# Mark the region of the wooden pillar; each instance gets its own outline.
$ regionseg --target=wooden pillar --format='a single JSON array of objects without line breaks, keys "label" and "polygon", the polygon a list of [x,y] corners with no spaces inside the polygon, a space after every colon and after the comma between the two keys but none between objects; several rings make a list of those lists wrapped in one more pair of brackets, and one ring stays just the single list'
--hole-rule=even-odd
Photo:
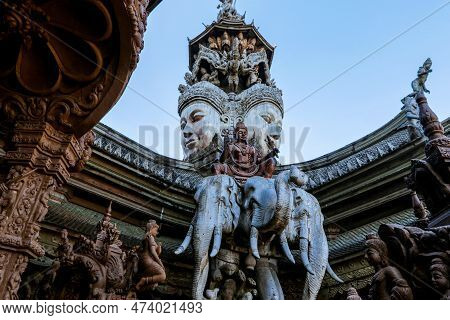
[{"label": "wooden pillar", "polygon": [[76,168],[80,161],[84,161],[85,147],[74,135],[60,132],[54,129],[49,123],[41,122],[17,122],[14,127],[13,144],[13,149],[7,152],[6,159],[9,170],[6,180],[2,185],[2,193],[0,199],[0,299],[15,299],[20,283],[21,275],[25,269],[29,259],[44,255],[45,251],[38,242],[40,227],[39,223],[43,220],[48,210],[48,202],[50,193],[59,185],[66,183],[70,176],[69,170]]},{"label": "wooden pillar", "polygon": [[0,176],[0,299],[16,299],[22,274],[29,259],[45,254],[38,241],[40,227],[39,223],[47,214],[49,194],[58,186],[68,182],[70,170],[80,170],[91,155],[89,144],[94,140],[90,131],[113,106],[121,96],[137,64],[142,47],[148,13],[161,1],[123,0],[76,1],[65,2],[57,1],[18,0],[14,1],[0,1],[0,47],[2,51],[0,66]]}]

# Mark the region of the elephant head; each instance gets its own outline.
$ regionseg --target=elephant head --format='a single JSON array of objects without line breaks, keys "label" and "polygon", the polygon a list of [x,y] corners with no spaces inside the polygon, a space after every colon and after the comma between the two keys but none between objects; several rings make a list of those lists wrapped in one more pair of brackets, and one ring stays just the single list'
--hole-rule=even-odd
[{"label": "elephant head", "polygon": [[303,295],[303,299],[316,299],[318,293],[320,289],[322,281],[326,271],[329,273],[332,278],[341,283],[343,282],[333,271],[328,261],[328,245],[326,235],[323,227],[324,217],[321,211],[320,205],[316,198],[307,192],[302,188],[307,182],[307,175],[301,172],[303,183],[297,187],[293,188],[291,194],[292,198],[291,202],[293,208],[290,221],[285,231],[285,236],[289,242],[297,242],[299,246],[299,257],[301,262],[305,267],[308,272],[306,278]]},{"label": "elephant head", "polygon": [[[193,293],[193,298],[197,300],[204,299],[204,292],[208,278],[209,268],[209,256],[215,257],[221,248],[222,234],[230,234],[234,232],[238,223],[240,212],[240,207],[238,203],[239,187],[232,177],[221,175],[204,178],[199,185],[194,198],[197,204],[196,212],[186,237],[182,244],[174,253],[179,254],[185,251],[192,241],[194,260]],[[211,253],[209,254],[211,243],[213,241]]]},{"label": "elephant head", "polygon": [[283,251],[290,260],[294,262],[293,257],[288,247],[284,230],[288,224],[291,216],[291,185],[299,185],[303,184],[301,172],[297,167],[292,166],[290,170],[285,171],[279,174],[275,179],[267,179],[260,177],[254,177],[248,180],[244,186],[244,201],[243,208],[247,211],[248,225],[247,230],[249,230],[250,236],[250,245],[253,255],[259,259],[258,240],[260,234],[279,236]]}]

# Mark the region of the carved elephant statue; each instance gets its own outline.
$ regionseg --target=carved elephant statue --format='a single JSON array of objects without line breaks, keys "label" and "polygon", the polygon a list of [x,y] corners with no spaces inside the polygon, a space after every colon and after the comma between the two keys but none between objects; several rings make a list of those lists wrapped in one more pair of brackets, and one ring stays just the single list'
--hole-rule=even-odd
[{"label": "carved elephant statue", "polygon": [[[244,186],[243,207],[246,212],[246,215],[241,215],[240,226],[249,236],[250,248],[252,253],[258,260],[256,266],[256,277],[260,299],[267,300],[284,300],[284,295],[277,274],[277,261],[264,256],[271,256],[271,244],[273,239],[278,238],[283,252],[292,263],[296,263],[289,248],[286,236],[284,231],[289,223],[292,209],[291,194],[291,186],[302,185],[300,170],[293,165],[290,170],[285,171],[277,175],[275,179],[268,179],[260,177],[254,177],[249,179]],[[261,258],[260,249],[264,250],[263,258]]]},{"label": "carved elephant statue", "polygon": [[291,195],[291,187],[294,185],[302,185],[303,181],[299,180],[302,176],[300,170],[293,165],[290,170],[285,171],[277,175],[276,179],[268,179],[260,177],[254,177],[249,179],[244,186],[244,201],[243,206],[247,214],[241,218],[241,226],[250,233],[250,247],[254,256],[259,259],[258,239],[261,234],[278,236],[284,253],[289,260],[294,263],[294,259],[289,249],[284,231],[290,220],[292,208]]},{"label": "carved elephant statue", "polygon": [[319,202],[315,197],[304,190],[302,186],[307,183],[308,177],[301,171],[303,184],[291,189],[293,208],[290,221],[285,231],[286,238],[291,243],[298,243],[300,260],[308,272],[307,272],[303,295],[304,300],[316,299],[323,280],[326,270],[333,279],[340,283],[344,282],[335,274],[328,261],[328,244],[325,232],[323,226],[324,219]]},{"label": "carved elephant statue", "polygon": [[[255,177],[248,180],[244,187],[244,202],[243,206],[247,214],[241,216],[241,224],[246,224],[250,239],[250,247],[254,256],[260,260],[258,244],[258,239],[261,235],[265,236],[266,241],[278,237],[281,248],[286,257],[294,264],[295,260],[289,248],[288,242],[298,242],[300,250],[300,260],[308,271],[303,295],[303,299],[315,299],[319,291],[326,269],[337,282],[343,282],[333,271],[328,262],[328,246],[326,237],[323,227],[324,218],[319,204],[316,198],[302,189],[308,179],[307,175],[294,166],[288,170],[281,173],[274,180]],[[262,294],[262,299],[274,299],[274,297],[282,299],[283,295],[275,272],[276,266],[270,265],[269,261],[261,261],[258,265],[262,266],[260,271],[261,275],[258,280],[261,285],[260,292],[267,292],[266,296]]]},{"label": "carved elephant statue", "polygon": [[[233,233],[237,226],[239,219],[240,212],[239,199],[239,187],[233,178],[223,175],[218,175],[204,178],[197,188],[194,198],[197,204],[197,209],[194,217],[186,237],[182,244],[174,253],[179,254],[185,251],[192,241],[194,260],[194,270],[192,294],[194,299],[199,300],[204,299],[204,292],[208,278],[209,268],[209,257],[215,257],[221,248],[222,234],[229,234]],[[211,242],[213,242],[211,253],[209,254]]]}]

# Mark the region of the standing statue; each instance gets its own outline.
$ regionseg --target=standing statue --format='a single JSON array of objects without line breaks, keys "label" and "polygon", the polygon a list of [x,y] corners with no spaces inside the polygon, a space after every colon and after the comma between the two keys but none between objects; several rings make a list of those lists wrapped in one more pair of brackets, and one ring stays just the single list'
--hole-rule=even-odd
[{"label": "standing statue", "polygon": [[231,59],[230,59],[222,65],[215,67],[223,73],[223,74],[227,75],[228,85],[231,92],[237,92],[239,88],[240,80],[239,76],[243,68],[240,54],[238,48],[233,47],[231,55]]},{"label": "standing statue", "polygon": [[428,78],[428,76],[432,71],[431,66],[432,68],[432,61],[429,57],[419,69],[417,74],[418,76],[417,77],[412,83],[413,94],[414,96],[422,92],[429,93],[431,92],[426,88],[426,82]]},{"label": "standing statue", "polygon": [[219,47],[216,40],[213,36],[210,36],[208,39],[208,45],[209,49],[214,50],[219,50]]},{"label": "standing statue", "polygon": [[371,300],[412,300],[413,296],[411,288],[400,272],[397,268],[389,264],[388,251],[387,244],[376,235],[368,235],[366,239],[366,254],[365,256],[370,265],[375,268],[375,274],[372,279],[368,297]]},{"label": "standing statue", "polygon": [[141,250],[139,256],[139,271],[140,279],[136,285],[136,290],[141,291],[146,288],[154,289],[160,283],[166,281],[166,275],[164,266],[159,257],[162,250],[161,244],[156,242],[156,236],[158,235],[159,227],[155,220],[151,220],[147,223],[146,230],[146,236],[142,243]]}]

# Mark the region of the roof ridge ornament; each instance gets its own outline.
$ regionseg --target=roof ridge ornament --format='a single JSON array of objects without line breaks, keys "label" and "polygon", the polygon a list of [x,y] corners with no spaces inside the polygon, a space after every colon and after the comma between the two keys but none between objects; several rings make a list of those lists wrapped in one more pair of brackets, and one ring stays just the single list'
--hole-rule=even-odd
[{"label": "roof ridge ornament", "polygon": [[428,79],[429,74],[434,71],[430,68],[432,67],[432,62],[431,58],[428,58],[419,69],[417,73],[417,78],[413,81],[411,85],[414,92],[410,95],[415,97],[422,93],[426,93],[430,94],[430,92],[427,88],[426,86],[426,82]]},{"label": "roof ridge ornament", "polygon": [[218,0],[222,3],[216,8],[220,9],[217,20],[219,22],[225,20],[235,22],[242,22],[245,17],[245,13],[244,15],[240,15],[237,11],[235,7],[236,3],[236,0]]}]

